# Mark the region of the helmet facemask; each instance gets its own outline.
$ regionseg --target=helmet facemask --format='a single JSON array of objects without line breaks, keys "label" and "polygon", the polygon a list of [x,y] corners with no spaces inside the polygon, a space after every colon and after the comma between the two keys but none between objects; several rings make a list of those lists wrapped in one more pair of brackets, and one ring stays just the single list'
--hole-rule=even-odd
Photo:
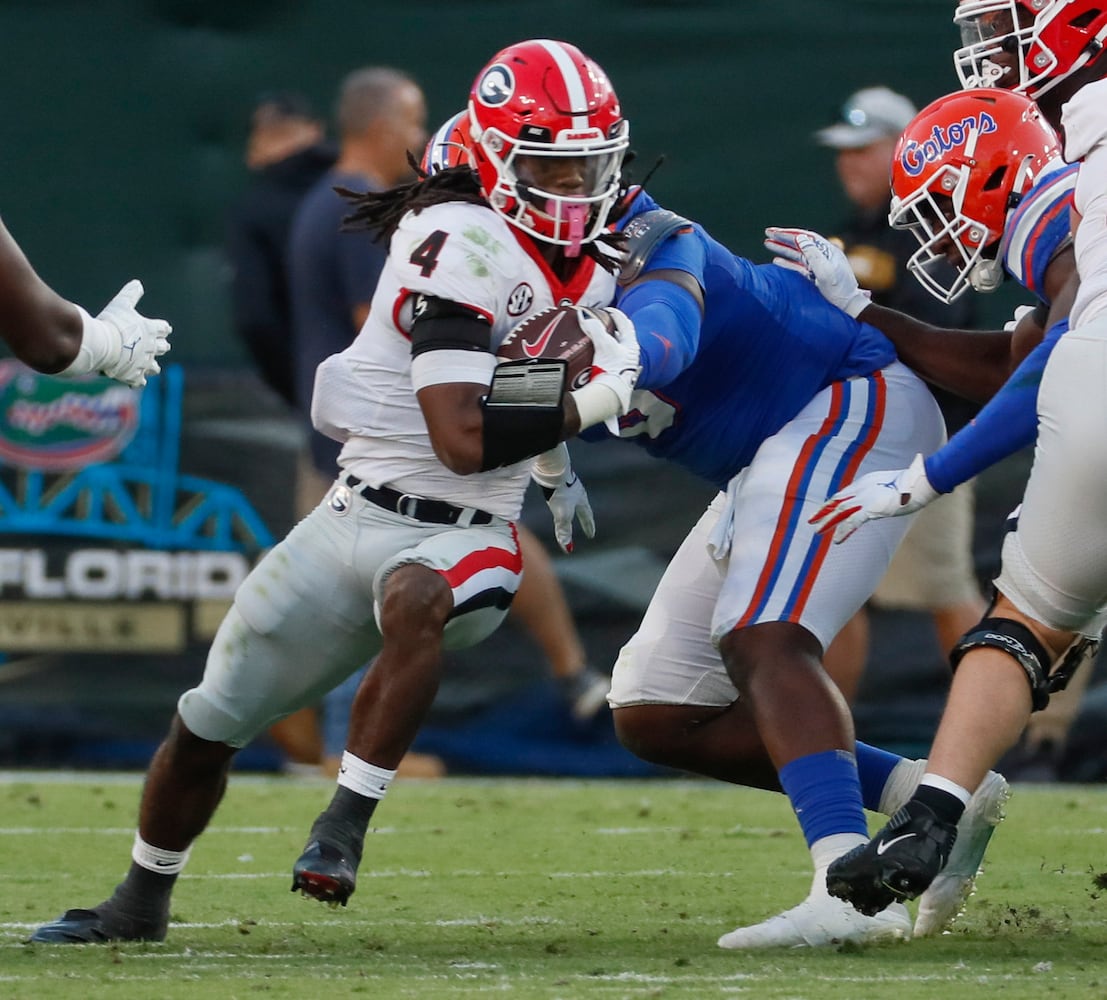
[{"label": "helmet facemask", "polygon": [[[950,164],[942,167],[922,186],[903,199],[893,197],[888,223],[894,228],[911,230],[921,246],[908,260],[907,268],[930,293],[945,303],[953,302],[970,286],[979,291],[993,291],[1002,279],[1002,270],[993,257],[1002,232],[992,232],[986,225],[964,213],[963,208],[970,177],[969,167]],[[947,251],[952,247],[958,252],[956,262]]]},{"label": "helmet facemask", "polygon": [[[494,128],[485,129],[479,140],[480,149],[495,168],[496,179],[487,196],[492,207],[512,224],[545,242],[567,247],[566,256],[578,256],[582,244],[593,241],[604,229],[608,214],[619,193],[622,161],[629,142],[626,121],[620,121],[611,137],[577,132],[544,140],[524,138],[512,139]],[[580,193],[566,194],[550,189],[549,181],[567,172],[578,176]]]},{"label": "helmet facemask", "polygon": [[[962,46],[954,52],[955,67],[963,88],[988,87],[995,86],[1024,93],[1029,83],[1026,56],[1035,32],[1034,16],[1021,13],[1026,9],[1016,0],[964,0],[957,9],[954,20],[961,30]],[[1015,83],[1010,82],[1010,73],[1015,73]],[[1007,66],[1002,63],[1001,57],[1006,57]]]},{"label": "helmet facemask", "polygon": [[1097,0],[962,0],[954,16],[955,23],[960,27],[963,45],[954,54],[955,67],[964,88],[997,86],[1020,93],[1037,100],[1098,56],[1107,37],[1107,6]]}]

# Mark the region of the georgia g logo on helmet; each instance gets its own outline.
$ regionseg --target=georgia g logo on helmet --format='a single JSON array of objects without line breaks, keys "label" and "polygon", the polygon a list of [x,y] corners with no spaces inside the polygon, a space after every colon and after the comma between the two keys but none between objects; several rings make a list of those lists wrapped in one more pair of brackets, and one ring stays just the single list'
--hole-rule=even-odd
[{"label": "georgia g logo on helmet", "polygon": [[512,97],[515,87],[514,77],[510,69],[502,63],[497,63],[487,69],[481,79],[476,89],[478,100],[487,106],[496,107],[505,103]]}]

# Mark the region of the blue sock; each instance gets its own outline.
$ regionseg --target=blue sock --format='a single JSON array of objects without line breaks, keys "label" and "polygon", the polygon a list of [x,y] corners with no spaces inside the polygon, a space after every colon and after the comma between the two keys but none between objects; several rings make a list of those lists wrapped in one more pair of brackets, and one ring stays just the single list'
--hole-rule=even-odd
[{"label": "blue sock", "polygon": [[791,802],[809,847],[818,840],[834,834],[857,833],[867,838],[868,828],[862,805],[857,763],[853,754],[842,750],[831,750],[797,758],[779,770],[779,779],[784,790]]},{"label": "blue sock", "polygon": [[858,741],[855,745],[856,751],[857,768],[861,786],[862,802],[865,809],[878,812],[883,791],[891,772],[904,758],[879,748]]}]

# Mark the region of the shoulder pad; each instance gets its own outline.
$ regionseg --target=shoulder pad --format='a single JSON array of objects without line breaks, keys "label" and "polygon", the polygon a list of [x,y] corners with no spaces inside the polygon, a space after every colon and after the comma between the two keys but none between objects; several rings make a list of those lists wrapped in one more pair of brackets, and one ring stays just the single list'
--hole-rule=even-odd
[{"label": "shoulder pad", "polygon": [[622,230],[626,238],[626,259],[617,282],[625,287],[637,278],[658,246],[673,233],[692,226],[691,221],[668,210],[660,208],[648,211],[634,217]]}]

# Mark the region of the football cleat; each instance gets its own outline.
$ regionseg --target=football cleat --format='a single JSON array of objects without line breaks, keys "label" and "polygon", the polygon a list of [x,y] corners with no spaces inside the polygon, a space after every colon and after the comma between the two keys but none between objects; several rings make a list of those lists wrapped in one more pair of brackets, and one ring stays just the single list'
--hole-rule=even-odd
[{"label": "football cleat", "polygon": [[291,891],[299,891],[305,896],[336,906],[340,904],[346,907],[349,897],[355,892],[357,867],[360,858],[336,845],[313,837],[308,843],[293,868],[293,880]]},{"label": "football cleat", "polygon": [[985,852],[994,830],[1005,816],[1004,807],[1010,795],[1009,785],[1002,775],[993,771],[988,774],[972,797],[958,825],[957,837],[946,864],[920,898],[913,935],[920,937],[942,932],[960,914],[968,897],[972,894]]},{"label": "football cleat", "polygon": [[759,924],[739,928],[719,938],[717,946],[727,949],[757,949],[775,947],[821,947],[852,943],[865,943],[886,940],[908,940],[911,936],[911,919],[904,905],[896,903],[874,916],[862,915],[845,902],[820,894],[809,897],[798,905]]},{"label": "football cleat", "polygon": [[862,914],[874,916],[893,903],[914,899],[928,888],[947,862],[957,837],[957,825],[940,821],[927,806],[913,800],[891,817],[890,822],[868,842],[858,846],[830,864],[827,876],[827,889],[832,896],[848,901]]},{"label": "football cleat", "polygon": [[167,935],[168,915],[161,921],[140,920],[118,912],[106,902],[95,909],[70,909],[59,918],[38,928],[29,939],[29,943],[64,944],[92,944],[116,941],[163,941]]}]

